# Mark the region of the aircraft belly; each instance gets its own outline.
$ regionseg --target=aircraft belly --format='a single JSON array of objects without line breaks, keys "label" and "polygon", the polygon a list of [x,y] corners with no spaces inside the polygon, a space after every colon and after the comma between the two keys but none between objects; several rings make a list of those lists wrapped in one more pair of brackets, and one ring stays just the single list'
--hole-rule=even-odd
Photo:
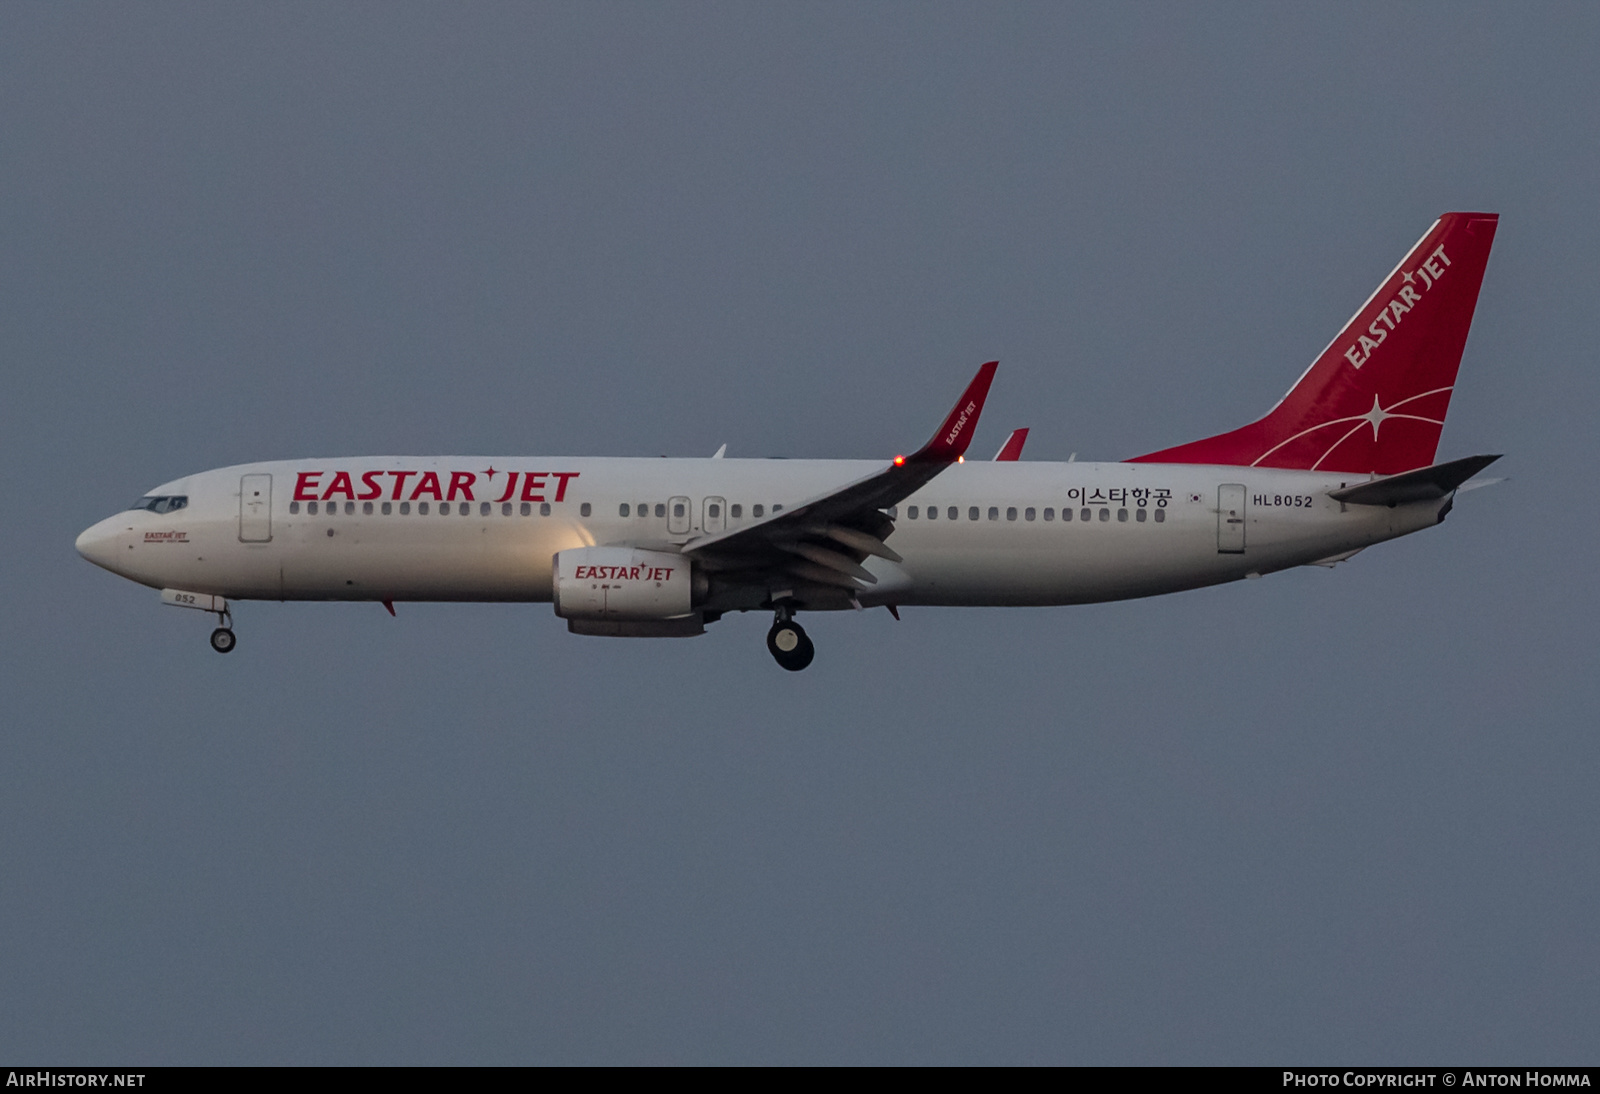
[{"label": "aircraft belly", "polygon": [[548,602],[551,598],[551,558],[558,550],[586,544],[578,530],[564,524],[551,523],[534,530],[468,520],[450,524],[442,520],[432,527],[417,519],[402,526],[352,522],[327,536],[325,527],[314,525],[294,531],[284,553],[281,591],[273,595],[282,599],[493,601]]},{"label": "aircraft belly", "polygon": [[946,550],[908,556],[907,563],[915,579],[914,598],[905,603],[980,606],[1068,605],[1138,597],[1232,580],[1243,575],[1237,560],[1216,554],[1214,542],[1196,544],[1175,539],[1156,545],[1063,543],[1055,548],[999,548],[981,552]]}]

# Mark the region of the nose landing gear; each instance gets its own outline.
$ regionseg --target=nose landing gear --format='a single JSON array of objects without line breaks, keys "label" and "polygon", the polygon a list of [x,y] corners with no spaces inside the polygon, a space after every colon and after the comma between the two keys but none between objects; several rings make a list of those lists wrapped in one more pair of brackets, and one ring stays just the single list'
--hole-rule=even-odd
[{"label": "nose landing gear", "polygon": [[213,649],[220,653],[229,653],[235,648],[236,640],[232,627],[232,619],[230,607],[226,598],[220,595],[200,593],[168,588],[161,590],[162,604],[212,613],[216,616],[218,627],[211,633],[210,642]]},{"label": "nose landing gear", "polygon": [[232,621],[231,612],[224,600],[222,609],[216,612],[219,625],[210,635],[210,645],[215,651],[226,654],[232,651],[236,644],[236,637],[232,629]]},{"label": "nose landing gear", "polygon": [[779,665],[789,671],[801,671],[812,662],[815,652],[814,645],[800,625],[793,621],[793,611],[785,607],[778,609],[774,623],[767,636],[767,647]]}]

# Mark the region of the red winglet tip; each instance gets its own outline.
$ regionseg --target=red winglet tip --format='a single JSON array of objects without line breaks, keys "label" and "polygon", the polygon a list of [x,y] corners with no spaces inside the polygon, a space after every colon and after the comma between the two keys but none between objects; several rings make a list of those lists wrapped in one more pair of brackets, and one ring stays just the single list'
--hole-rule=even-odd
[{"label": "red winglet tip", "polygon": [[932,439],[911,458],[921,461],[954,462],[964,456],[971,439],[998,366],[997,360],[983,364]]},{"label": "red winglet tip", "polygon": [[1029,432],[1029,428],[1022,428],[1013,431],[994,458],[995,462],[1009,462],[1019,460],[1024,445]]},{"label": "red winglet tip", "polygon": [[395,611],[392,600],[384,600],[382,603],[392,617],[395,616]]}]

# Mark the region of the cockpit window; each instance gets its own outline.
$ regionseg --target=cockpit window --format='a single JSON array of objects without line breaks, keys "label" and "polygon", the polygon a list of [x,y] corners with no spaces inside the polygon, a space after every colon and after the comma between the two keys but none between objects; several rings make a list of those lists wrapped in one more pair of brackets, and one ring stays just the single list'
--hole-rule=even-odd
[{"label": "cockpit window", "polygon": [[187,496],[146,496],[137,500],[134,504],[130,506],[130,510],[147,510],[155,513],[162,514],[186,508],[188,500]]}]

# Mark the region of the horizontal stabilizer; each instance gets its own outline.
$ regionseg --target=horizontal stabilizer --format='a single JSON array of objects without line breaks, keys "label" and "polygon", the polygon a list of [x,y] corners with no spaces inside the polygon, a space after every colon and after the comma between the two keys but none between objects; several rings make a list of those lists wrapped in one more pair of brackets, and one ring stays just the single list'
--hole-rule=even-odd
[{"label": "horizontal stabilizer", "polygon": [[1393,505],[1441,499],[1453,492],[1472,476],[1499,459],[1500,455],[1479,455],[1423,468],[1328,492],[1330,496],[1342,502],[1365,505]]}]

